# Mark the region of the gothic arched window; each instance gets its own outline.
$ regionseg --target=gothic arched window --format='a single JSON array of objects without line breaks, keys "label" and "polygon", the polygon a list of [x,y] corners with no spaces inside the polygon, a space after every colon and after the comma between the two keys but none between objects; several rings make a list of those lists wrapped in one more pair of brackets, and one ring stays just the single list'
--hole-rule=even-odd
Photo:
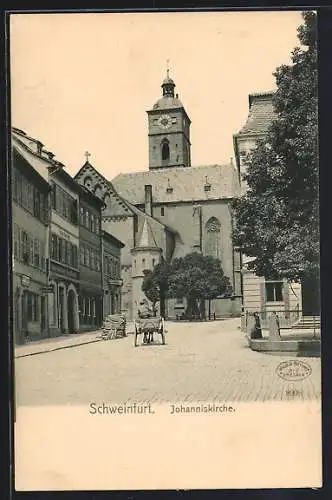
[{"label": "gothic arched window", "polygon": [[207,222],[205,228],[205,254],[221,260],[221,225],[219,221],[216,217],[211,217]]},{"label": "gothic arched window", "polygon": [[170,151],[169,144],[168,140],[164,139],[162,143],[161,150],[162,161],[168,161],[170,158]]}]

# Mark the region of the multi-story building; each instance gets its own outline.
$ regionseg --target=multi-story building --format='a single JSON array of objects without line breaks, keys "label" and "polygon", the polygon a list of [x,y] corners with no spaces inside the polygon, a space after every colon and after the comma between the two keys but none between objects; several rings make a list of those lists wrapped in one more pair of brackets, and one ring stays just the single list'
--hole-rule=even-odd
[{"label": "multi-story building", "polygon": [[[74,180],[66,171],[63,164],[54,159],[54,154],[46,150],[40,141],[27,135],[24,131],[13,127],[12,135],[13,149],[13,207],[12,211],[13,227],[13,251],[14,329],[17,342],[23,342],[26,337],[52,336],[100,328],[104,315],[104,293],[106,294],[105,305],[106,314],[121,311],[121,249],[124,245],[110,234],[102,231],[101,216],[104,201]],[[105,248],[105,260],[103,260],[103,248]],[[103,276],[103,266],[105,266],[105,280]]]},{"label": "multi-story building", "polygon": [[82,186],[80,186],[79,231],[79,259],[80,281],[79,300],[80,330],[92,330],[100,327],[103,319],[103,297],[102,274],[102,242],[101,219],[101,211],[104,204],[102,200],[90,192]]},{"label": "multi-story building", "polygon": [[29,339],[45,338],[48,334],[47,311],[47,290],[48,280],[46,263],[47,255],[47,245],[49,214],[49,184],[31,165],[22,155],[13,141],[12,162],[12,230],[13,242],[12,246],[13,258],[13,326],[15,343],[20,344]]},{"label": "multi-story building", "polygon": [[[277,280],[257,275],[248,269],[249,258],[244,255],[242,257],[242,279],[243,307],[245,311],[255,311],[260,312],[263,319],[267,317],[270,311],[277,311],[280,321],[287,324],[288,321],[292,321],[298,317],[302,308],[302,292],[300,283],[289,283],[284,279]],[[249,114],[246,122],[240,130],[233,138],[235,156],[239,179],[241,183],[241,192],[245,193],[247,189],[247,185],[243,178],[247,168],[246,161],[247,154],[256,147],[258,140],[262,140],[266,135],[268,129],[274,117],[273,98],[273,92],[264,92],[260,93],[254,93],[249,95]]]},{"label": "multi-story building", "polygon": [[50,246],[50,271],[49,282],[53,287],[53,291],[48,295],[49,305],[49,326],[52,334],[73,333],[79,331],[79,305],[78,301],[79,289],[79,227],[78,223],[79,199],[79,187],[73,179],[64,169],[60,168],[54,172],[50,181],[51,189],[51,207]]},{"label": "multi-story building", "polygon": [[103,259],[103,293],[104,297],[103,312],[104,317],[110,314],[121,313],[121,291],[123,282],[121,276],[121,250],[125,245],[109,233],[104,230],[102,232],[102,245],[103,249],[102,253]]}]

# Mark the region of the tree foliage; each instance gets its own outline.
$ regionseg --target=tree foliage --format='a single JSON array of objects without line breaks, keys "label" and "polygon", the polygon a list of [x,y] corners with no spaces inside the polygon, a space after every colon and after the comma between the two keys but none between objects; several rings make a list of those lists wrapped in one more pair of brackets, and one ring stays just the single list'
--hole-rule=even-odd
[{"label": "tree foliage", "polygon": [[274,73],[277,87],[273,100],[275,116],[264,140],[260,140],[255,148],[246,158],[247,169],[244,178],[248,186],[246,194],[233,202],[236,223],[234,229],[234,241],[248,257],[255,257],[247,266],[259,275],[274,277],[283,277],[289,280],[299,280],[317,274],[319,262],[318,169],[318,126],[316,14],[312,11],[303,13],[304,23],[298,29],[298,37],[302,45],[292,50],[292,64],[279,66]]},{"label": "tree foliage", "polygon": [[199,315],[198,302],[208,299],[212,299],[224,295],[230,296],[232,293],[232,288],[230,284],[229,278],[225,276],[219,260],[209,256],[204,256],[199,253],[194,252],[180,258],[176,258],[169,264],[165,262],[160,263],[151,271],[146,271],[142,286],[142,289],[147,297],[154,303],[163,298],[187,298],[187,308],[186,315],[191,316]]},{"label": "tree foliage", "polygon": [[225,276],[219,260],[209,256],[205,256],[200,253],[194,252],[183,257],[177,258],[172,261],[170,270],[168,296],[174,298],[190,297],[196,299],[212,299],[225,294],[232,294],[232,289],[228,277]]},{"label": "tree foliage", "polygon": [[168,280],[170,269],[169,264],[164,260],[163,260],[155,266],[153,270],[144,270],[144,277],[142,285],[142,290],[145,294],[147,298],[151,301],[154,309],[159,301],[162,316],[164,312],[164,300],[166,297],[168,289]]}]

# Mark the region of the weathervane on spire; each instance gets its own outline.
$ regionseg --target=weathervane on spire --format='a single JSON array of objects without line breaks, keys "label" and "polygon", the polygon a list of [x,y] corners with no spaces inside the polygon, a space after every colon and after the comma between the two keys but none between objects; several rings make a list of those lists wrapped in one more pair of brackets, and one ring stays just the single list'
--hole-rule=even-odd
[{"label": "weathervane on spire", "polygon": [[86,162],[90,161],[89,160],[89,157],[92,155],[87,151],[85,152]]},{"label": "weathervane on spire", "polygon": [[166,61],[167,76],[168,79],[169,77],[169,64],[170,60],[168,58]]}]

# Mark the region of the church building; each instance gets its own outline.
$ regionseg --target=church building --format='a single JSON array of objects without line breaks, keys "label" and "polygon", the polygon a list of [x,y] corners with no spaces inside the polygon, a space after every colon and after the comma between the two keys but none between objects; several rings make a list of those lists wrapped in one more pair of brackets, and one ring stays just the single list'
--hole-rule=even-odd
[{"label": "church building", "polygon": [[[187,112],[175,91],[176,85],[167,72],[167,76],[162,83],[162,95],[147,113],[148,119],[149,159],[148,169],[137,172],[120,174],[111,180],[106,179],[87,161],[75,176],[75,180],[103,199],[105,206],[102,219],[103,227],[125,244],[122,254],[122,310],[130,319],[135,315],[140,298],[145,296],[141,289],[145,269],[152,269],[162,257],[168,261],[195,251],[220,259],[225,275],[229,277],[233,290],[233,297],[221,297],[212,301],[210,312],[218,317],[239,316],[241,312],[241,261],[239,252],[233,247],[231,202],[240,192],[239,176],[233,164],[192,166],[190,133],[191,121]],[[166,306],[167,318],[175,318],[185,311],[185,299],[168,299]]]}]

